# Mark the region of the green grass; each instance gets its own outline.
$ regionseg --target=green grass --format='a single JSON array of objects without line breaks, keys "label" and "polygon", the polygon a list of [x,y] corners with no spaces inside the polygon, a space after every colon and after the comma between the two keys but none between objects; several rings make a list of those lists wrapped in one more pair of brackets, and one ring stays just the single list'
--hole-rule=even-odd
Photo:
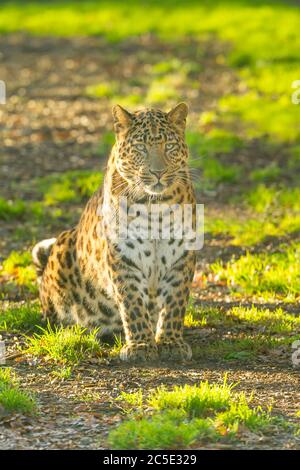
[{"label": "green grass", "polygon": [[239,180],[241,172],[240,168],[236,165],[227,165],[223,164],[214,158],[211,158],[206,160],[203,164],[203,177],[205,182],[218,184],[223,182],[224,183],[233,183]]},{"label": "green grass", "polygon": [[71,378],[72,374],[72,367],[70,366],[64,366],[66,367],[61,367],[58,369],[53,370],[51,373],[52,376],[61,380],[67,380]]},{"label": "green grass", "polygon": [[27,304],[19,305],[10,305],[6,307],[0,307],[0,330],[4,330],[14,332],[25,332],[37,330],[35,329],[42,324],[41,312],[41,308],[38,302],[32,302]]},{"label": "green grass", "polygon": [[250,173],[250,179],[255,182],[269,182],[276,181],[280,175],[281,174],[281,170],[276,163],[272,163],[263,168],[259,168],[254,170]]},{"label": "green grass", "polygon": [[295,145],[290,149],[290,153],[288,161],[288,168],[291,170],[299,170],[300,168],[300,145]]},{"label": "green grass", "polygon": [[164,103],[164,104],[169,101],[176,101],[180,99],[179,91],[178,93],[177,89],[178,81],[178,76],[175,76],[169,75],[158,78],[152,80],[149,86],[148,92],[144,100],[151,105],[156,105]]},{"label": "green grass", "polygon": [[235,150],[240,149],[243,145],[242,141],[235,135],[229,132],[218,129],[214,129],[206,134],[195,130],[187,132],[186,139],[190,149],[190,164],[192,168],[201,169],[203,177],[204,184],[208,186],[215,185],[222,183],[233,183],[238,181],[242,172],[240,166],[226,163],[219,160],[220,155],[232,154]]},{"label": "green grass", "polygon": [[[243,95],[228,95],[220,100],[219,109],[220,115],[219,120],[230,127],[240,122],[241,124],[244,136],[250,138],[261,137],[266,135],[276,142],[291,142],[300,138],[300,134],[297,125],[300,115],[299,106],[292,105],[290,96],[287,92],[283,95],[275,99],[268,95],[261,96],[258,91],[254,89]],[[276,114],[276,119],[273,118]]]},{"label": "green grass", "polygon": [[290,314],[281,308],[277,308],[274,310],[258,308],[253,306],[251,308],[239,307],[232,307],[227,314],[228,317],[240,323],[250,324],[261,329],[264,328],[271,334],[292,333],[296,333],[300,327],[300,317],[295,315]]},{"label": "green grass", "polygon": [[8,221],[15,220],[23,220],[25,221],[29,219],[39,222],[41,221],[43,214],[42,205],[38,202],[26,202],[19,199],[11,200],[7,200],[3,198],[0,198],[0,220]]},{"label": "green grass", "polygon": [[[167,41],[180,41],[188,35],[198,38],[216,37],[230,45],[228,55],[222,59],[237,70],[240,76],[242,93],[238,95],[227,94],[216,108],[216,120],[230,126],[242,124],[248,137],[269,135],[274,140],[291,141],[299,138],[299,106],[291,105],[291,83],[298,78],[300,41],[298,31],[300,16],[299,10],[293,2],[275,1],[270,3],[260,0],[243,0],[231,2],[205,0],[201,2],[189,1],[179,4],[173,0],[165,0],[161,2],[151,0],[141,3],[136,0],[131,0],[125,4],[119,0],[114,2],[104,1],[100,3],[90,0],[82,4],[78,2],[62,1],[47,2],[47,6],[36,1],[22,2],[4,2],[0,14],[0,31],[4,33],[16,31],[27,31],[34,34],[71,36],[72,35],[103,35],[110,41],[118,41],[129,37],[152,33]],[[178,77],[188,86],[187,76],[197,70],[197,64],[188,61],[183,63],[176,57],[153,65],[150,71],[151,80],[144,101],[154,103],[178,98]],[[101,97],[117,96],[119,84],[104,82],[89,89],[91,93]]]},{"label": "green grass", "polygon": [[25,214],[26,212],[26,205],[22,200],[8,201],[2,198],[0,198],[0,219],[3,220],[8,221],[14,219],[19,218]]},{"label": "green grass", "polygon": [[104,82],[89,86],[86,91],[88,95],[93,96],[99,98],[105,97],[110,98],[114,96],[118,91],[119,86],[118,82],[114,81],[110,81],[108,82]]},{"label": "green grass", "polygon": [[86,170],[88,171],[71,171],[60,174],[53,174],[47,177],[41,178],[36,181],[36,187],[43,195],[45,206],[51,206],[58,205],[62,203],[73,203],[79,202],[89,197],[102,185],[103,175],[101,172],[95,172]]},{"label": "green grass", "polygon": [[32,261],[31,253],[27,251],[22,252],[12,251],[9,256],[3,262],[2,267],[0,267],[0,276],[8,276],[11,283],[24,287],[33,293],[37,292],[36,279],[36,273]]},{"label": "green grass", "polygon": [[[286,215],[277,214],[272,218],[267,215],[263,214],[254,218],[253,214],[249,214],[249,218],[244,219],[244,217],[240,219],[236,217],[224,215],[222,219],[218,217],[211,217],[211,219],[206,219],[205,232],[213,236],[222,236],[225,240],[225,244],[236,246],[251,247],[273,237],[285,237],[289,234],[297,233],[300,229],[300,215],[293,212],[286,211]],[[244,216],[248,214],[245,212]]]},{"label": "green grass", "polygon": [[258,254],[247,253],[236,260],[232,260],[226,264],[216,263],[212,266],[212,270],[231,287],[233,291],[241,293],[252,294],[258,294],[266,298],[278,297],[286,301],[296,300],[299,296],[300,288],[300,266],[299,262],[300,250],[300,243],[293,243],[289,245],[282,244],[277,251],[270,253],[263,252]]},{"label": "green grass", "polygon": [[271,415],[271,406],[266,409],[251,406],[252,395],[248,399],[244,393],[234,391],[235,384],[227,384],[226,376],[222,385],[202,382],[198,385],[175,386],[170,390],[160,386],[145,397],[141,391],[133,393],[122,393],[118,400],[123,401],[125,409],[129,415],[117,428],[110,432],[108,440],[110,446],[114,449],[163,449],[184,448],[211,442],[232,442],[237,438],[241,439],[249,430],[254,433],[267,434],[274,428],[279,429],[283,422],[278,418]]},{"label": "green grass", "polygon": [[184,414],[177,411],[169,411],[154,416],[150,418],[142,418],[138,420],[129,420],[124,422],[115,430],[110,433],[108,441],[112,449],[164,449],[185,448],[197,441],[202,439],[216,441],[218,436],[211,425],[205,420],[201,419],[186,422]]},{"label": "green grass", "polygon": [[202,160],[214,158],[222,154],[229,154],[243,147],[243,143],[239,137],[230,132],[219,129],[214,129],[209,132],[205,133],[195,130],[186,132],[186,140],[189,146],[191,155],[191,165],[197,167],[203,164]]},{"label": "green grass", "polygon": [[[36,179],[30,182],[30,186],[26,183],[15,189],[21,189],[25,192],[33,193],[37,200],[33,201],[23,201],[17,198],[11,202],[0,197],[0,218],[6,222],[12,221],[23,222],[22,226],[16,227],[15,231],[12,237],[15,240],[27,240],[34,244],[39,226],[47,224],[55,224],[58,218],[70,224],[74,224],[78,216],[74,210],[73,213],[64,211],[61,206],[85,202],[101,185],[103,180],[103,173],[98,171],[80,170],[76,170],[52,175]],[[111,146],[112,140],[110,133],[109,137],[104,135],[102,144],[99,150],[107,154]]]},{"label": "green grass", "polygon": [[21,413],[28,414],[32,413],[36,411],[36,403],[33,397],[27,393],[20,390],[19,385],[19,381],[14,373],[11,368],[0,367],[0,404],[6,411],[11,412],[16,412]]},{"label": "green grass", "polygon": [[[232,198],[232,203],[229,211],[220,217],[218,213],[217,217],[211,211],[206,213],[205,224],[205,232],[215,236],[221,236],[228,239],[228,243],[234,245],[248,247],[252,246],[272,237],[284,237],[290,234],[297,233],[300,229],[300,188],[296,186],[288,188],[276,184],[268,185],[264,183],[260,183],[251,189],[246,191],[242,196]],[[238,217],[233,213],[237,207],[242,207],[243,211]],[[259,170],[255,170],[255,174],[262,174]]]},{"label": "green grass", "polygon": [[115,136],[114,132],[110,131],[111,132],[108,131],[103,134],[100,139],[99,152],[101,155],[106,157],[107,158],[115,142]]},{"label": "green grass", "polygon": [[147,400],[147,405],[156,410],[178,409],[183,410],[186,415],[190,418],[207,416],[215,410],[224,410],[227,408],[231,395],[233,385],[228,385],[225,380],[222,385],[215,384],[211,385],[207,382],[202,382],[198,385],[191,386],[187,385],[174,387],[173,391],[168,391],[162,387],[153,392]]},{"label": "green grass", "polygon": [[276,185],[267,186],[264,184],[259,184],[246,194],[245,197],[246,203],[257,213],[265,213],[268,211],[273,211],[276,216],[276,212],[280,211],[282,212],[287,210],[296,212],[296,213],[300,211],[300,188],[298,187],[283,188]]},{"label": "green grass", "polygon": [[[220,129],[213,129],[208,132],[202,133],[196,130],[190,131],[189,129],[186,134],[186,139],[191,151],[192,156],[195,160],[198,155],[201,159],[202,157],[208,158],[213,157],[220,154],[227,154],[232,153],[237,150],[243,147],[243,141],[236,135],[231,132]],[[196,154],[195,158],[193,154]]]},{"label": "green grass", "polygon": [[198,305],[191,305],[187,311],[185,319],[185,327],[209,327],[216,328],[220,327],[228,329],[238,327],[244,330],[256,328],[261,330],[264,329],[270,334],[283,334],[296,333],[300,328],[300,317],[289,313],[280,307],[273,310],[255,307],[246,307],[240,306],[231,308],[226,311],[218,308],[204,308]]},{"label": "green grass", "polygon": [[[196,63],[184,62],[174,58],[163,62],[157,62],[150,64],[143,68],[136,78],[125,80],[106,82],[100,82],[87,88],[87,94],[95,98],[112,100],[111,104],[117,102],[125,107],[134,108],[138,108],[148,106],[156,106],[161,105],[165,107],[170,106],[179,100],[184,88],[193,87],[198,87],[198,82],[191,80],[194,73],[199,67]],[[156,58],[152,56],[147,58],[152,62]],[[163,74],[162,70],[168,70]]]},{"label": "green grass", "polygon": [[73,365],[78,363],[84,359],[93,358],[102,358],[104,350],[103,347],[99,342],[97,338],[98,329],[94,329],[89,332],[84,328],[78,325],[67,327],[52,327],[49,325],[45,328],[40,328],[41,333],[36,333],[32,336],[27,336],[27,346],[25,352],[34,356],[43,357],[47,360],[68,365]]},{"label": "green grass", "polygon": [[[31,32],[35,34],[69,35],[84,34],[100,34],[114,40],[151,31],[172,38],[187,34],[199,34],[215,32],[223,39],[234,42],[235,47],[231,55],[231,62],[239,66],[251,63],[258,59],[268,61],[279,59],[297,59],[299,41],[298,34],[299,11],[291,4],[284,2],[272,2],[272,8],[263,1],[238,1],[229,3],[221,1],[186,2],[183,6],[172,0],[161,2],[148,0],[142,4],[136,0],[131,0],[125,4],[120,1],[111,2],[105,1],[100,3],[94,0],[82,3],[65,1],[49,2],[45,11],[45,6],[36,1],[22,2],[3,2],[0,18],[0,30],[5,33],[18,30]],[[148,13],[151,5],[151,15]],[[272,36],[272,43],[268,40]],[[205,18],[205,22],[200,19]]]},{"label": "green grass", "polygon": [[197,359],[204,359],[212,361],[219,360],[244,362],[242,361],[253,362],[258,356],[269,357],[273,350],[279,347],[290,345],[293,340],[292,338],[286,338],[281,336],[277,337],[273,337],[268,334],[247,334],[243,333],[238,335],[233,335],[229,338],[210,341],[209,345],[198,347],[193,347],[193,357]]},{"label": "green grass", "polygon": [[193,343],[193,357],[197,359],[239,361],[254,361],[263,356],[270,359],[275,351],[289,348],[294,340],[298,338],[300,325],[300,320],[299,316],[291,314],[281,308],[277,308],[273,310],[253,306],[248,308],[241,306],[231,308],[227,310],[216,308],[204,308],[199,305],[195,305],[191,304],[187,311],[185,319],[185,326],[188,328],[192,327],[201,328],[206,327],[214,330],[214,337],[210,337],[208,342],[199,346]]}]

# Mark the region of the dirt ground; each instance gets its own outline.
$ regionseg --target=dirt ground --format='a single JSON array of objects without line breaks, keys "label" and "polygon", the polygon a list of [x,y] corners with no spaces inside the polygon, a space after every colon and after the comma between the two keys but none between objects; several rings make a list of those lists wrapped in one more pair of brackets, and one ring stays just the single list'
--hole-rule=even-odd
[{"label": "dirt ground", "polygon": [[[29,191],[22,193],[22,184],[30,182],[38,177],[74,169],[101,170],[106,157],[98,152],[102,133],[111,130],[112,122],[108,101],[92,99],[85,94],[86,86],[121,76],[126,80],[142,67],[142,52],[146,50],[154,57],[161,54],[161,43],[147,36],[138,40],[129,40],[113,45],[100,38],[36,38],[19,34],[0,37],[0,76],[7,84],[8,103],[0,108],[0,128],[1,134],[0,163],[1,196],[7,198],[19,197],[29,200],[34,196]],[[33,417],[7,414],[0,408],[0,449],[105,449],[107,433],[122,419],[122,412],[114,400],[122,390],[134,391],[140,387],[149,390],[159,385],[194,384],[202,380],[221,382],[228,371],[228,381],[239,383],[237,389],[250,393],[255,390],[255,402],[263,405],[272,403],[274,412],[292,419],[299,407],[299,371],[293,369],[290,357],[274,355],[267,359],[259,358],[249,363],[195,360],[183,365],[160,364],[156,366],[130,367],[115,361],[105,364],[87,362],[80,365],[70,380],[62,381],[50,375],[51,367],[36,360],[25,360],[16,357],[9,360],[7,364],[14,367],[21,378],[22,388],[36,392],[40,413]],[[189,40],[178,49],[179,56],[186,57],[194,54],[196,46],[201,48],[204,67],[200,73],[201,91],[188,93],[186,97],[190,104],[192,116],[209,106],[221,95],[236,89],[237,80],[233,72],[214,60],[221,53],[218,44],[209,42],[198,45]],[[287,433],[267,437],[249,434],[247,440],[237,443],[234,448],[300,449],[300,441]],[[206,306],[215,306],[227,309],[234,301],[225,288],[213,284],[209,289],[194,291],[195,300]],[[217,258],[227,259],[233,252],[219,240],[208,240],[199,257],[199,264],[202,268]],[[15,228],[13,223],[3,223],[0,228],[1,260],[12,250],[31,248],[21,240],[10,240],[10,235]],[[213,335],[208,328],[187,331],[193,344],[206,344]],[[222,192],[214,195],[201,195],[206,205],[222,212],[227,209],[222,200]],[[12,354],[20,337],[16,335],[6,336]],[[178,51],[176,44],[164,46],[164,56],[173,55]],[[257,160],[264,157],[257,148],[250,147],[246,150]],[[55,236],[41,226],[36,237]],[[85,400],[81,397],[92,393],[93,399]],[[244,298],[243,302],[251,304],[251,299]],[[227,331],[220,331],[219,335],[226,335]],[[57,231],[62,230],[58,222]],[[292,304],[289,309],[296,310]],[[234,192],[239,188],[230,188]]]}]

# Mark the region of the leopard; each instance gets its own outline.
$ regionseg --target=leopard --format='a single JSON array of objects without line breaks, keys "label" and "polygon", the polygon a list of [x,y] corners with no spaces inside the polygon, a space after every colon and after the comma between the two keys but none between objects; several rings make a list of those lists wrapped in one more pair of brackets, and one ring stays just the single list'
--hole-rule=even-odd
[{"label": "leopard", "polygon": [[[61,233],[56,237],[41,241],[33,247],[32,256],[36,268],[43,318],[51,323],[65,326],[77,324],[85,328],[99,328],[100,335],[124,334],[125,340],[120,352],[120,360],[128,362],[148,362],[160,360],[189,361],[192,357],[191,346],[183,338],[184,322],[196,261],[195,251],[187,248],[183,239],[177,236],[161,237],[161,226],[154,238],[143,236],[143,223],[133,224],[138,219],[154,224],[148,212],[153,206],[182,209],[185,204],[192,206],[193,224],[196,203],[195,192],[188,163],[189,153],[185,135],[188,107],[186,103],[180,103],[167,112],[158,109],[146,108],[132,112],[117,104],[112,109],[115,139],[108,161],[102,184],[87,203],[76,226]],[[128,217],[127,224],[132,228],[126,233],[119,233],[123,215]],[[155,220],[161,222],[162,214],[157,212]],[[136,211],[136,207],[143,207],[145,211]],[[170,217],[173,229],[175,218]]]}]

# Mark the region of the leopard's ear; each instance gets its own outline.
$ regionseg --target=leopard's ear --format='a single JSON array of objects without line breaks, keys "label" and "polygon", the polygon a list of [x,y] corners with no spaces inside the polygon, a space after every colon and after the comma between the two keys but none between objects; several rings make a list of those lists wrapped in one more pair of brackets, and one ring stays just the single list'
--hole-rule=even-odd
[{"label": "leopard's ear", "polygon": [[186,130],[185,129],[186,124],[186,120],[188,113],[188,107],[186,103],[182,102],[183,103],[180,103],[176,106],[167,114],[169,121],[177,127],[182,131]]},{"label": "leopard's ear", "polygon": [[115,105],[112,109],[112,111],[114,122],[114,127],[116,134],[117,134],[129,128],[132,122],[133,115],[129,113],[129,112],[119,105]]}]

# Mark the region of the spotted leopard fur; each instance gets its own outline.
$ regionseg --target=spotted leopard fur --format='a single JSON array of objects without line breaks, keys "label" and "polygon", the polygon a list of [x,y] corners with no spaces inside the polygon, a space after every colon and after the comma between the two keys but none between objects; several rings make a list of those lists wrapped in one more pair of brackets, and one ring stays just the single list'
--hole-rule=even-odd
[{"label": "spotted leopard fur", "polygon": [[[116,140],[109,159],[103,187],[94,194],[84,210],[77,226],[60,234],[57,239],[44,240],[34,247],[33,256],[39,278],[40,297],[44,316],[54,323],[79,324],[88,327],[100,327],[103,334],[125,331],[126,343],[120,353],[121,359],[129,361],[163,359],[182,360],[191,358],[191,348],[183,339],[183,322],[195,266],[195,253],[186,249],[182,239],[154,240],[131,236],[114,240],[108,233],[111,220],[106,219],[108,213],[118,219],[120,197],[127,197],[128,208],[137,203],[148,207],[157,201],[168,206],[190,204],[195,208],[195,196],[187,164],[188,150],[185,141],[185,126],[188,106],[182,103],[168,113],[157,110],[146,110],[130,113],[118,105],[113,108],[113,112]],[[106,212],[101,210],[105,204]]]}]

